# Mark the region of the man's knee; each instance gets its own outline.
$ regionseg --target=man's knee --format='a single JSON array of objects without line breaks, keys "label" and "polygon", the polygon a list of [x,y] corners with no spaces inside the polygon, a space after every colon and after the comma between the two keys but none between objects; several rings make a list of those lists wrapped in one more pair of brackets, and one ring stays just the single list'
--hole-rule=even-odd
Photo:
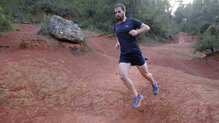
[{"label": "man's knee", "polygon": [[120,77],[121,80],[123,81],[128,79],[128,76],[124,74],[121,74]]},{"label": "man's knee", "polygon": [[153,77],[152,76],[152,74],[148,72],[149,73],[144,73],[143,76],[147,78]]}]

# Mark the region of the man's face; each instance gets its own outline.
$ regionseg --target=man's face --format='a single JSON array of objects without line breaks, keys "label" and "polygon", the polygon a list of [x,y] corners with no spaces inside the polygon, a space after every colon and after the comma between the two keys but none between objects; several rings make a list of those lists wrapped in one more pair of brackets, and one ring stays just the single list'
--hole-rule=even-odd
[{"label": "man's face", "polygon": [[118,7],[114,9],[115,11],[115,15],[117,20],[122,21],[124,19],[124,15],[125,11],[122,10],[121,7]]}]

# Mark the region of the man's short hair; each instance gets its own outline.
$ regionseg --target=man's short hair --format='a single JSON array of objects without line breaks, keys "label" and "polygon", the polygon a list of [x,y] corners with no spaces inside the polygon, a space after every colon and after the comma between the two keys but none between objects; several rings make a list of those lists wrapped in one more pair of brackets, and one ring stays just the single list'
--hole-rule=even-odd
[{"label": "man's short hair", "polygon": [[123,11],[127,9],[126,8],[125,5],[121,3],[117,3],[118,4],[114,5],[114,8],[120,7]]}]

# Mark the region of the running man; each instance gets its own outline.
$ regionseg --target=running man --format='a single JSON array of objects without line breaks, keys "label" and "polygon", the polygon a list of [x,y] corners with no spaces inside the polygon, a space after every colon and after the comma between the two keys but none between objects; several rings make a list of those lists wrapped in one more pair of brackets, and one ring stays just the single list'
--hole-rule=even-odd
[{"label": "running man", "polygon": [[133,84],[132,80],[130,80],[128,76],[128,72],[131,66],[136,66],[139,71],[143,77],[150,81],[153,88],[153,94],[156,95],[159,91],[159,87],[158,89],[157,83],[154,79],[151,73],[150,74],[147,67],[147,63],[145,62],[146,58],[143,56],[136,39],[135,36],[138,34],[147,32],[151,29],[150,28],[149,26],[143,23],[142,23],[136,19],[130,18],[126,18],[126,9],[124,5],[120,3],[119,3],[114,6],[114,8],[116,19],[120,22],[115,25],[114,29],[117,36],[118,40],[115,46],[118,50],[120,48],[121,53],[118,67],[119,65],[119,70],[120,78],[124,83],[129,90],[133,92],[134,96],[134,101],[133,108],[136,108],[140,106],[143,99],[143,95],[137,92]]}]

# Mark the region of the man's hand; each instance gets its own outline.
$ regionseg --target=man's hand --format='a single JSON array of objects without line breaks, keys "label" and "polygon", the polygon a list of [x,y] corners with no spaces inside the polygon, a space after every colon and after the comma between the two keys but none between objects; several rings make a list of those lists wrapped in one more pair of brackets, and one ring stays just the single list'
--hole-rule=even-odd
[{"label": "man's hand", "polygon": [[118,49],[120,48],[120,45],[118,41],[115,45],[115,48]]},{"label": "man's hand", "polygon": [[133,30],[129,31],[129,34],[133,36],[135,36],[139,33],[138,32],[137,30]]},{"label": "man's hand", "polygon": [[143,23],[142,24],[139,29],[135,30],[134,29],[129,32],[130,35],[135,36],[138,34],[144,33],[149,31],[150,29],[151,28],[147,25]]}]

